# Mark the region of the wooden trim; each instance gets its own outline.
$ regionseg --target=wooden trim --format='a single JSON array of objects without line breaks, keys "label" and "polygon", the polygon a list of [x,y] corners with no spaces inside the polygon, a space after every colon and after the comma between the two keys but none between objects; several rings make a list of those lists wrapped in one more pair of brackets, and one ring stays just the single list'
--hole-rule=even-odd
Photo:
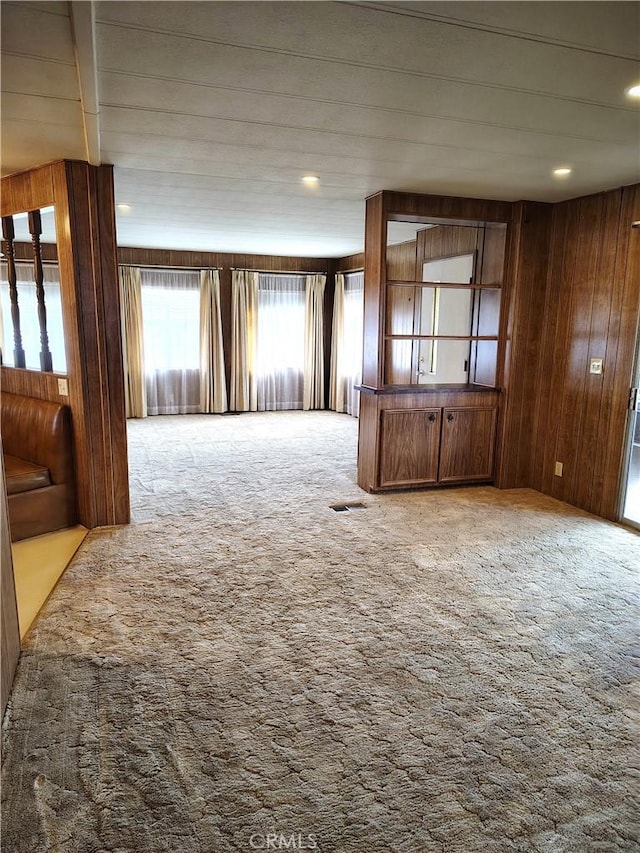
[{"label": "wooden trim", "polygon": [[498,341],[498,335],[490,336],[471,335],[467,336],[441,335],[401,335],[392,334],[383,336],[385,340],[452,340],[475,341]]},{"label": "wooden trim", "polygon": [[59,394],[58,385],[58,379],[67,378],[66,374],[53,373],[2,366],[0,370],[0,384],[3,391],[44,400],[65,404],[69,404],[69,398]]},{"label": "wooden trim", "polygon": [[0,689],[0,718],[3,716],[7,705],[20,652],[20,636],[13,569],[10,531],[9,527],[3,459],[0,459],[0,540],[1,604]]},{"label": "wooden trim", "polygon": [[387,280],[387,286],[416,287],[447,288],[453,289],[472,290],[502,290],[502,284],[478,284],[446,282],[418,281],[402,280]]},{"label": "wooden trim", "polygon": [[117,250],[118,264],[145,267],[189,268],[193,269],[214,268],[219,270],[244,269],[268,273],[281,272],[297,269],[299,275],[318,274],[328,274],[331,262],[328,258],[309,258],[290,256],[273,256],[242,253],[232,253],[127,247],[119,246]]}]

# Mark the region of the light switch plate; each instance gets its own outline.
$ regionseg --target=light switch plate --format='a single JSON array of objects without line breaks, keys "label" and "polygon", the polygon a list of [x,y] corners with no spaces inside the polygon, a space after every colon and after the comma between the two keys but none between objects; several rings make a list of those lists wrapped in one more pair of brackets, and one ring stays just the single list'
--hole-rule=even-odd
[{"label": "light switch plate", "polygon": [[68,396],[68,380],[65,378],[58,378],[58,391],[59,395],[64,396]]},{"label": "light switch plate", "polygon": [[599,375],[603,373],[603,358],[591,358],[590,363],[589,370],[590,374],[595,374]]}]

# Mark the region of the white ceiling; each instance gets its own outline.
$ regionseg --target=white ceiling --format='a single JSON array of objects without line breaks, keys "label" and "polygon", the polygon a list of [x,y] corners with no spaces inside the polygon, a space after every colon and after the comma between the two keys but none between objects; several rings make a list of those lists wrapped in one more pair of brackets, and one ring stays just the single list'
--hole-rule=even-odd
[{"label": "white ceiling", "polygon": [[[384,189],[504,199],[560,200],[640,181],[640,101],[630,101],[624,89],[640,81],[640,5],[635,2],[422,2],[368,3],[284,2],[2,2],[2,174],[65,157],[115,164],[116,200],[132,207],[117,214],[119,245],[337,257],[362,249],[365,196]],[[571,165],[573,174],[562,182],[551,175],[553,167]],[[304,174],[318,175],[320,184],[309,189],[300,182]]]}]

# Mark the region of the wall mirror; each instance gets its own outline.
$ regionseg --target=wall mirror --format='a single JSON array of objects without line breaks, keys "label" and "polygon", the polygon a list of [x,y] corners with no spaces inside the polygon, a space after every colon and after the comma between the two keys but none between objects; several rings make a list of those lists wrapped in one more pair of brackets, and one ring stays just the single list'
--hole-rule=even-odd
[{"label": "wall mirror", "polygon": [[483,223],[417,222],[389,220],[387,226],[386,271],[385,384],[413,384],[457,385],[471,383],[495,385],[500,306],[500,293],[506,228],[500,224],[487,226]]},{"label": "wall mirror", "polygon": [[64,374],[67,370],[59,270],[57,256],[54,206],[2,217],[2,256],[0,260],[0,343],[2,362],[4,366]]}]

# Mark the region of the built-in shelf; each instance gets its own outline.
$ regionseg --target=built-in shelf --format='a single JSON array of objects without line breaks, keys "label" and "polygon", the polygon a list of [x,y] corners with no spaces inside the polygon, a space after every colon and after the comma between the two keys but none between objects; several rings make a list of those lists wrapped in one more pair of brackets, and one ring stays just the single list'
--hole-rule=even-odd
[{"label": "built-in shelf", "polygon": [[387,280],[387,285],[391,286],[410,287],[451,288],[451,289],[474,290],[500,290],[503,288],[498,284],[492,284],[441,282],[404,280]]}]

